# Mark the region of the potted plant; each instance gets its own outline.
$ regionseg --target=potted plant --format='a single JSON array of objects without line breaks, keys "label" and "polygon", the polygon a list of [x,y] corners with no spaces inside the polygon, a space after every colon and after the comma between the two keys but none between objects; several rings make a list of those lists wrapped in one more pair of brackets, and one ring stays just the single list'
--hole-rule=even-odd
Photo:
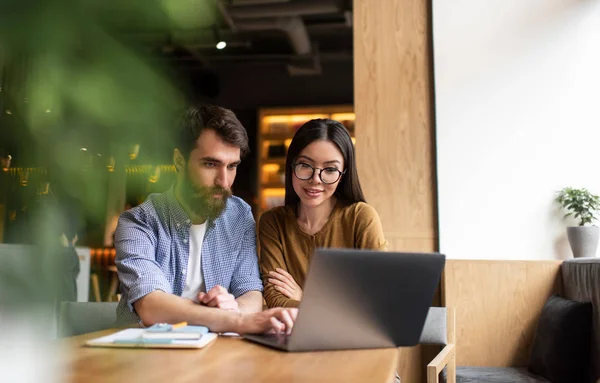
[{"label": "potted plant", "polygon": [[567,235],[574,257],[594,257],[596,253],[600,231],[599,227],[591,225],[597,218],[597,213],[600,209],[600,197],[593,194],[584,188],[578,189],[568,187],[561,190],[557,198],[557,202],[567,211],[565,217],[574,217],[578,222],[579,226],[571,226],[567,228]]}]

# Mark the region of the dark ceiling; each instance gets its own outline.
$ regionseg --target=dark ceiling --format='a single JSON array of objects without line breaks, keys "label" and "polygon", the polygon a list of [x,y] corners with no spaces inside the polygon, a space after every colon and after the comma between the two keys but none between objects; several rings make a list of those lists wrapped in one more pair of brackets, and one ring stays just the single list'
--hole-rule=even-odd
[{"label": "dark ceiling", "polygon": [[[165,60],[178,67],[196,70],[225,65],[251,64],[268,65],[275,63],[283,65],[291,76],[322,74],[321,62],[352,61],[352,1],[328,0],[224,0],[180,1],[177,8],[163,7],[163,13],[152,13],[141,19],[137,8],[117,7],[104,10],[102,18],[119,39],[145,51],[158,60]],[[223,40],[227,45],[223,50],[216,49],[216,43]]]},{"label": "dark ceiling", "polygon": [[[0,148],[13,154],[15,165],[44,163],[38,158],[57,158],[63,162],[71,161],[65,152],[78,153],[80,147],[88,147],[90,153],[112,153],[114,144],[141,143],[145,153],[156,156],[170,134],[165,128],[171,120],[169,110],[182,105],[183,99],[207,97],[210,101],[249,110],[257,106],[290,105],[317,105],[321,103],[345,103],[352,100],[352,0],[127,0],[30,0],[38,6],[15,0],[9,12],[4,4],[0,5],[0,49],[0,76]],[[33,155],[31,147],[49,151],[46,156]],[[216,49],[216,43],[221,40],[228,44],[223,50]],[[66,2],[74,6],[65,8]]]}]

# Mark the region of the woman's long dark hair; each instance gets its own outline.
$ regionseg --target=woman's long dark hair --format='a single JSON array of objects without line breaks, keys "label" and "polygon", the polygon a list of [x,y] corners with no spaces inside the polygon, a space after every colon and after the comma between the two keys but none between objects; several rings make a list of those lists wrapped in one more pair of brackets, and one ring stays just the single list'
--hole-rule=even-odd
[{"label": "woman's long dark hair", "polygon": [[301,201],[293,188],[292,177],[295,177],[293,173],[293,165],[301,151],[311,143],[318,140],[326,140],[335,144],[341,152],[344,158],[345,168],[345,174],[343,174],[335,191],[335,195],[347,203],[366,202],[362,190],[357,172],[354,148],[351,138],[346,128],[338,121],[327,119],[314,119],[307,122],[299,128],[295,134],[289,147],[286,160],[285,177],[285,205],[295,207]]}]

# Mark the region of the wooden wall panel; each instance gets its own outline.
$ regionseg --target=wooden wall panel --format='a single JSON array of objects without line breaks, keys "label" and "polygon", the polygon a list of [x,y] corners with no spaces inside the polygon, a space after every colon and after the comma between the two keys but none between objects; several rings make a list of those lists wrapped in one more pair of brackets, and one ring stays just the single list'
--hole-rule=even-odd
[{"label": "wooden wall panel", "polygon": [[425,237],[426,238],[406,238],[400,237],[390,236],[386,234],[386,238],[388,242],[388,248],[396,250],[408,250],[418,252],[430,252],[435,251],[437,247],[434,239]]},{"label": "wooden wall panel", "polygon": [[[423,0],[388,0],[384,1],[354,0],[354,68],[356,128],[358,169],[367,200],[379,212],[386,235],[394,238],[390,242],[390,250],[407,250],[432,249],[437,245],[435,197],[431,62],[430,49],[429,1]],[[423,241],[432,246],[422,246]]]},{"label": "wooden wall panel", "polygon": [[[429,2],[425,0],[354,0],[354,69],[357,154],[358,169],[367,201],[379,212],[390,250],[423,251],[437,250],[437,228],[435,184],[433,118],[432,104],[431,31],[429,12]],[[427,359],[431,353],[418,346],[400,349],[398,370],[403,383],[424,382]]]},{"label": "wooden wall panel", "polygon": [[560,261],[495,261],[473,260],[448,260],[445,267],[442,298],[444,306],[456,308],[456,327],[457,365],[480,366],[526,366],[528,362],[536,326],[544,304],[550,295],[560,292]]}]

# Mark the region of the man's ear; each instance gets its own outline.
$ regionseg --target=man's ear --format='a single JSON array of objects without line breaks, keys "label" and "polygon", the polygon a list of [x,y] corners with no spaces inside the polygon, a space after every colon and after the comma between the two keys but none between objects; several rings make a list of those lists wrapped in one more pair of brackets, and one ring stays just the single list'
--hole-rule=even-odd
[{"label": "man's ear", "polygon": [[174,149],[173,160],[177,172],[183,171],[185,167],[185,161],[183,156],[179,149]]}]

